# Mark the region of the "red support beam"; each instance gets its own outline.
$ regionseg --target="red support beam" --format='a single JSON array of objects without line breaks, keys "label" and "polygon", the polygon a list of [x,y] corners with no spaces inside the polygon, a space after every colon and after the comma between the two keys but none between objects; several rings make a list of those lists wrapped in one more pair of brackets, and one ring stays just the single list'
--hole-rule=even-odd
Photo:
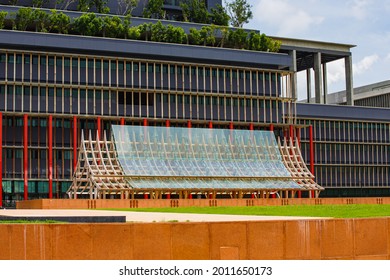
[{"label": "red support beam", "polygon": [[211,122],[209,122],[209,129],[212,129],[213,127],[213,123]]},{"label": "red support beam", "polygon": [[120,124],[121,126],[125,125],[125,119],[123,118],[120,119]]},{"label": "red support beam", "polygon": [[98,139],[101,140],[101,118],[99,117],[97,117],[97,131]]},{"label": "red support beam", "polygon": [[144,195],[144,199],[149,199],[149,196],[146,192]]},{"label": "red support beam", "polygon": [[274,131],[274,125],[272,124],[270,124],[269,130],[272,131]]},{"label": "red support beam", "polygon": [[3,149],[2,140],[2,112],[0,112],[0,207],[2,207],[3,206],[2,201],[3,201],[2,184],[3,163],[2,162],[2,147]]},{"label": "red support beam", "polygon": [[143,126],[148,126],[148,120],[147,119],[143,119]]},{"label": "red support beam", "polygon": [[299,148],[301,145],[300,132],[300,128],[296,128],[296,135],[298,143]]},{"label": "red support beam", "polygon": [[[314,176],[314,150],[313,133],[313,128],[311,124],[309,127],[309,136],[310,154],[310,171]],[[311,191],[311,197],[314,197],[314,191]]]},{"label": "red support beam", "polygon": [[235,129],[234,128],[233,122],[230,122],[229,125],[229,129],[231,130]]},{"label": "red support beam", "polygon": [[188,121],[187,124],[187,128],[192,128],[192,124],[191,121]]},{"label": "red support beam", "polygon": [[24,116],[24,121],[23,140],[24,146],[23,155],[23,159],[24,177],[24,200],[28,200],[28,116],[26,113]]},{"label": "red support beam", "polygon": [[165,127],[170,127],[170,120],[166,120],[165,125],[167,126]]},{"label": "red support beam", "polygon": [[249,126],[249,130],[254,130],[254,126],[253,123],[250,123]]},{"label": "red support beam", "polygon": [[52,199],[53,197],[53,142],[53,137],[52,133],[53,129],[52,122],[52,115],[50,115],[48,121],[48,167],[49,190],[49,199]]},{"label": "red support beam", "polygon": [[289,138],[292,139],[293,143],[294,141],[294,126],[293,125],[289,125]]},{"label": "red support beam", "polygon": [[77,153],[77,146],[78,148],[77,141],[78,137],[77,136],[77,118],[75,115],[73,118],[73,171],[75,171],[77,166],[77,158],[78,160]]}]

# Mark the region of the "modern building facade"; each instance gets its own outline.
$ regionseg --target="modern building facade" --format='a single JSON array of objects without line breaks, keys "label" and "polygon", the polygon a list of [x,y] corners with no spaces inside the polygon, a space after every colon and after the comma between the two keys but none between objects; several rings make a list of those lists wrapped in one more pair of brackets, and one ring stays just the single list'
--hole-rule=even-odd
[{"label": "modern building facade", "polygon": [[[283,43],[279,53],[259,52],[140,41],[4,30],[0,30],[0,85],[1,139],[2,193],[3,205],[11,205],[16,200],[40,198],[63,198],[72,181],[72,175],[77,165],[78,150],[82,130],[87,136],[90,131],[97,131],[102,136],[104,129],[109,135],[112,124],[239,129],[272,130],[276,136],[296,138],[301,143],[304,158],[321,186],[332,190],[329,195],[353,195],[348,190],[363,186],[373,191],[379,189],[386,195],[388,184],[388,168],[390,160],[388,141],[390,120],[386,116],[376,119],[365,119],[361,113],[357,122],[344,115],[343,109],[318,106],[296,104],[296,71],[314,68],[320,77],[320,71],[325,63],[338,59],[345,59],[347,65],[351,60],[350,45],[313,42],[279,38]],[[347,88],[352,92],[351,79],[346,79]],[[318,89],[322,84],[322,77],[315,80]],[[363,166],[368,163],[373,164],[372,169]],[[316,149],[309,149],[313,140]],[[352,147],[356,153],[351,161]],[[347,67],[347,77],[352,76]],[[380,160],[373,157],[382,154]],[[355,174],[360,176],[356,182]]]}]

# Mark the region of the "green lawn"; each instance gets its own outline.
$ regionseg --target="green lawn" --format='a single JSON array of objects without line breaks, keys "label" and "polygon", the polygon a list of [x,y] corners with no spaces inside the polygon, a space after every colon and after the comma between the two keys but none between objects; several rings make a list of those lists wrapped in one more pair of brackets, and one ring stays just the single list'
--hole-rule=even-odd
[{"label": "green lawn", "polygon": [[246,215],[280,216],[295,216],[318,217],[349,218],[374,217],[379,217],[390,216],[390,205],[365,205],[362,204],[358,205],[310,205],[288,206],[264,206],[242,207],[194,207],[172,208],[156,208],[124,209],[105,209],[108,210],[131,211],[144,212],[160,212],[183,213],[215,214]]}]

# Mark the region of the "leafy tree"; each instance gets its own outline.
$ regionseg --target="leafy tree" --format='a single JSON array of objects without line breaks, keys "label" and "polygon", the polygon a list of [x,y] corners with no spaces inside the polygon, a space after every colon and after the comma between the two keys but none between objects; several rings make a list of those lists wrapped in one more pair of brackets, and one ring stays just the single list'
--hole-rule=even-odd
[{"label": "leafy tree", "polygon": [[196,45],[201,45],[202,43],[202,38],[199,30],[195,28],[190,28],[189,31],[190,33],[188,37],[189,43],[189,44]]},{"label": "leafy tree", "polygon": [[230,30],[228,36],[228,40],[230,44],[233,48],[242,49],[246,47],[248,33],[243,30],[243,29],[240,28],[235,30]]},{"label": "leafy tree", "polygon": [[118,2],[118,13],[122,15],[131,15],[133,10],[138,6],[139,2],[139,0],[117,0]]},{"label": "leafy tree", "polygon": [[261,51],[278,52],[280,48],[281,42],[276,40],[274,40],[268,37],[263,33],[264,34],[255,33],[257,32],[252,31],[249,35],[248,39],[247,48],[250,50]]},{"label": "leafy tree", "polygon": [[118,38],[124,38],[126,33],[127,35],[127,31],[121,19],[117,16],[107,16],[103,18],[103,36],[105,37]]},{"label": "leafy tree", "polygon": [[49,1],[45,0],[32,0],[32,5],[33,5],[32,7],[36,8],[40,8],[44,5],[42,4],[45,4]]},{"label": "leafy tree", "polygon": [[58,33],[67,34],[69,30],[70,22],[70,17],[62,12],[58,13],[56,10],[52,10],[50,15],[49,16],[49,30],[50,32],[53,31]]},{"label": "leafy tree", "polygon": [[0,29],[3,29],[4,27],[4,25],[5,19],[8,13],[4,11],[0,11]]},{"label": "leafy tree", "polygon": [[242,28],[244,23],[248,23],[249,21],[253,16],[251,9],[253,7],[246,1],[248,0],[233,0],[232,2],[226,3],[228,2],[225,3],[228,11],[230,15],[231,21],[232,26],[235,27]]},{"label": "leafy tree", "polygon": [[99,34],[102,29],[103,25],[103,21],[102,18],[98,17],[93,13],[86,13],[75,19],[73,26],[73,29],[76,33],[87,36],[95,36]]},{"label": "leafy tree", "polygon": [[181,6],[182,10],[184,21],[187,21],[199,23],[209,23],[209,21],[210,15],[208,11],[204,0],[187,0],[180,3],[180,8]]},{"label": "leafy tree", "polygon": [[18,0],[9,0],[9,4],[13,6],[16,6],[18,4]]},{"label": "leafy tree", "polygon": [[78,0],[57,0],[56,5],[59,5],[59,9],[63,10],[67,10],[69,6],[77,1]]},{"label": "leafy tree", "polygon": [[49,20],[49,13],[48,15],[45,11],[38,9],[37,9],[33,11],[33,19],[35,24],[35,28],[36,32],[48,32]]},{"label": "leafy tree", "polygon": [[80,0],[78,1],[77,10],[83,12],[88,12],[90,8],[90,1],[88,0]]},{"label": "leafy tree", "polygon": [[175,43],[182,44],[186,42],[187,42],[187,35],[184,30],[184,29],[180,27],[176,27],[172,25],[168,25],[165,30],[164,42],[171,43]]},{"label": "leafy tree", "polygon": [[151,41],[160,42],[164,42],[164,39],[166,31],[166,27],[159,21],[157,23],[152,25],[151,30]]},{"label": "leafy tree", "polygon": [[108,8],[107,5],[107,0],[89,0],[90,2],[90,7],[91,7],[95,6],[98,13],[106,14],[110,12],[109,6]]},{"label": "leafy tree", "polygon": [[28,27],[33,25],[34,24],[34,20],[33,9],[29,7],[27,8],[20,8],[17,12],[15,16],[15,23],[14,21],[15,26],[14,27],[18,30],[22,31],[26,31]]},{"label": "leafy tree", "polygon": [[227,26],[229,25],[230,17],[227,13],[226,9],[221,5],[217,3],[216,8],[211,8],[211,12],[210,15],[212,24],[223,26]]},{"label": "leafy tree", "polygon": [[203,44],[204,45],[215,46],[216,42],[216,33],[217,29],[216,26],[212,25],[207,25],[209,26],[203,26],[200,30],[201,41]]},{"label": "leafy tree", "polygon": [[139,27],[129,27],[127,30],[127,36],[125,36],[129,39],[137,40],[140,39],[141,35],[141,32]]},{"label": "leafy tree", "polygon": [[164,0],[149,0],[146,7],[144,8],[143,15],[146,18],[165,19],[165,11],[163,10]]},{"label": "leafy tree", "polygon": [[140,38],[145,40],[148,41],[151,37],[153,23],[146,23],[139,25],[140,37]]}]

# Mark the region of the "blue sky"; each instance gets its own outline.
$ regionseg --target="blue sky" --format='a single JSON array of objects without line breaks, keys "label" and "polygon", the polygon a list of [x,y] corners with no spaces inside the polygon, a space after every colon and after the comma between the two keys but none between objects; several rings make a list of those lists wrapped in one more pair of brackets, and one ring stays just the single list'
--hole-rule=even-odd
[{"label": "blue sky", "polygon": [[[345,1],[333,0],[324,1],[316,0],[249,0],[248,2],[252,5],[253,19],[243,27],[259,30],[268,35],[348,44],[357,45],[352,51],[354,78],[354,86],[357,87],[390,79],[390,0],[349,0]],[[344,59],[328,64],[328,79],[329,93],[345,89]],[[299,99],[306,98],[306,86],[305,73],[300,73],[298,77],[298,83]]]}]

